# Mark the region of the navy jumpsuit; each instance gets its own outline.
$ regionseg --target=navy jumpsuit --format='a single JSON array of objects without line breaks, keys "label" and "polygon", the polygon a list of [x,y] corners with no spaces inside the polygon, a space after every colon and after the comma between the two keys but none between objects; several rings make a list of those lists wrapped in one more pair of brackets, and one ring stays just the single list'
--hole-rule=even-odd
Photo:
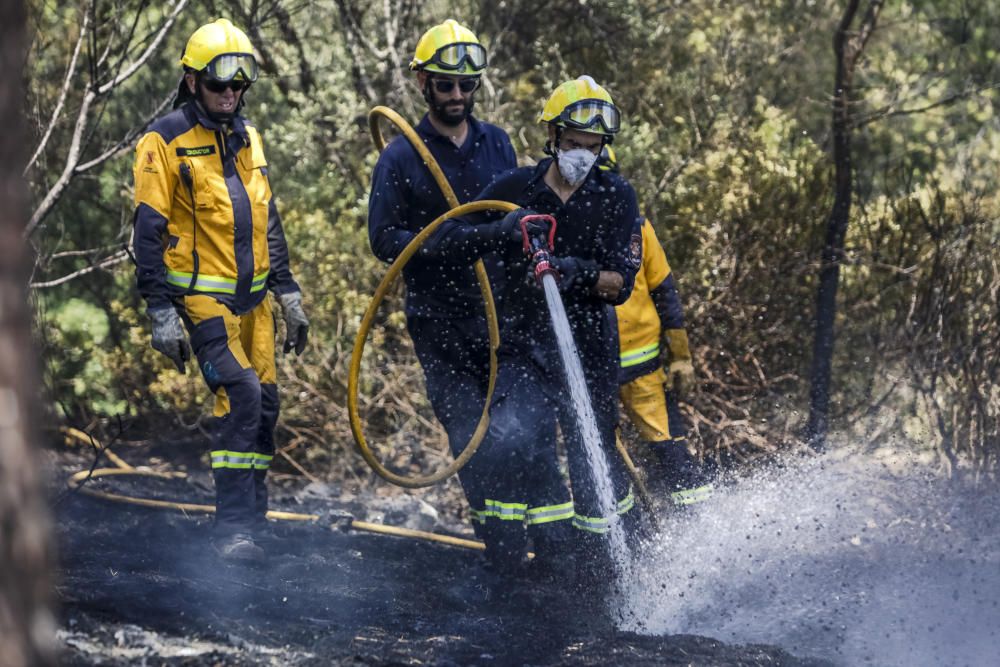
[{"label": "navy jumpsuit", "polygon": [[[436,416],[445,428],[453,454],[458,455],[471,438],[485,402],[488,387],[490,348],[483,301],[474,269],[469,263],[429,258],[416,254],[404,268],[407,327],[425,376],[427,394]],[[369,238],[374,254],[383,261],[391,263],[427,224],[451,209],[427,166],[406,137],[400,136],[392,140],[380,156],[373,171],[368,220]],[[461,148],[435,130],[426,115],[414,129],[438,163],[460,203],[468,203],[499,174],[516,166],[516,154],[504,130],[468,116],[468,134]],[[496,257],[483,258],[495,296],[499,294],[498,281],[502,274],[496,269]],[[461,471],[459,476],[468,494],[469,478]]]},{"label": "navy jumpsuit", "polygon": [[[565,529],[542,532],[553,542],[534,546],[537,554],[555,559],[571,551],[589,557],[607,556],[605,534],[612,518],[602,512],[577,425],[543,292],[527,277],[528,265],[518,246],[509,242],[503,260],[506,276],[501,300],[501,343],[498,352],[498,376],[490,413],[490,425],[485,441],[467,466],[467,474],[481,480],[471,501],[490,560],[499,565],[515,567],[522,561],[532,526],[559,526]],[[484,191],[478,198],[503,200],[556,217],[558,227],[553,254],[558,257],[574,256],[597,261],[601,270],[621,273],[625,283],[615,303],[627,300],[641,259],[640,240],[632,238],[639,214],[634,190],[621,176],[594,169],[565,204],[542,180],[552,160],[547,158],[534,167],[525,167],[506,173]],[[609,464],[617,512],[632,519],[634,500],[626,468],[614,448],[614,433],[618,415],[617,349],[606,311],[607,303],[592,293],[568,292],[562,295],[598,424],[602,447]],[[495,220],[499,214],[485,213],[447,221],[427,243],[427,253],[468,263],[486,249],[474,227]],[[566,441],[572,497],[560,473],[556,449],[557,421]]]}]

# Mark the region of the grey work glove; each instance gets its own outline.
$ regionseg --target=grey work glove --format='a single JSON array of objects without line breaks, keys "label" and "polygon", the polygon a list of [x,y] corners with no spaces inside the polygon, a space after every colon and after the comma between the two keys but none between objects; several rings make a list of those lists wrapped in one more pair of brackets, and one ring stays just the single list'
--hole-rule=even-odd
[{"label": "grey work glove", "polygon": [[681,328],[664,330],[663,334],[669,350],[669,362],[667,366],[667,381],[665,386],[672,391],[679,398],[683,398],[691,392],[695,386],[695,377],[686,329]]},{"label": "grey work glove", "polygon": [[181,373],[186,373],[185,364],[190,357],[190,351],[183,326],[177,312],[173,307],[148,311],[152,322],[152,331],[151,346],[172,360]]},{"label": "grey work glove", "polygon": [[282,352],[287,353],[294,349],[298,357],[305,349],[307,342],[309,323],[302,306],[302,296],[301,292],[296,291],[278,295],[277,298],[282,307],[283,317],[286,327],[286,335]]}]

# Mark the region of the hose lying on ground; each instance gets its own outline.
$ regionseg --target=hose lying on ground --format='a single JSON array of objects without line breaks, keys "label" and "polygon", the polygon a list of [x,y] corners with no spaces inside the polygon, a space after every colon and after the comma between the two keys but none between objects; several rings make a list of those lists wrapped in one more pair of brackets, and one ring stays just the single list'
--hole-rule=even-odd
[{"label": "hose lying on ground", "polygon": [[[84,484],[90,478],[122,476],[138,476],[165,479],[183,479],[188,476],[182,472],[166,472],[135,468],[101,445],[91,436],[74,428],[64,427],[60,431],[67,437],[91,444],[114,464],[116,468],[100,468],[76,472],[68,478],[67,485],[71,491],[107,501],[156,509],[176,511],[184,513],[213,513],[217,510],[214,505],[198,504],[136,497],[93,489]],[[347,528],[375,533],[430,541],[475,550],[484,550],[485,546],[478,541],[418,530],[356,520],[345,514],[341,520],[330,524],[331,529]],[[319,523],[324,517],[320,515],[270,510],[266,515],[268,519],[275,520]]]}]

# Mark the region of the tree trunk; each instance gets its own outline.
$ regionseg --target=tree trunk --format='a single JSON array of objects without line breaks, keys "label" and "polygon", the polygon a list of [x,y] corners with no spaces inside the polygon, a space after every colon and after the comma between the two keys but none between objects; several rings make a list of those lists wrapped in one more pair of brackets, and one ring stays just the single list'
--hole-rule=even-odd
[{"label": "tree trunk", "polygon": [[876,24],[883,0],[872,0],[860,25],[855,31],[851,28],[861,0],[850,0],[834,35],[833,46],[837,61],[832,106],[833,159],[835,168],[834,203],[827,222],[825,243],[822,253],[816,307],[816,321],[810,395],[810,412],[806,435],[811,446],[818,451],[824,448],[827,433],[835,331],[840,262],[842,262],[853,194],[851,140],[853,114],[852,99],[852,83],[856,64]]},{"label": "tree trunk", "polygon": [[23,139],[27,134],[22,114],[25,95],[22,87],[25,51],[25,8],[22,0],[0,0],[0,70],[7,74],[0,78],[0,147],[0,665],[13,667],[54,663],[54,626],[49,609],[50,524],[43,501],[38,464],[31,450],[35,442],[34,418],[38,397],[26,294],[29,265],[22,236],[27,218],[27,191],[21,172],[27,156]]}]

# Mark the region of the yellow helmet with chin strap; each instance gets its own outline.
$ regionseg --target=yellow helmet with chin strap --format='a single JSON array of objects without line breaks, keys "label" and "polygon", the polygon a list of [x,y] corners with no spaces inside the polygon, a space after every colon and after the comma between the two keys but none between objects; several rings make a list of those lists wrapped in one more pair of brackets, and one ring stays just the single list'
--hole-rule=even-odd
[{"label": "yellow helmet with chin strap", "polygon": [[564,82],[556,88],[546,103],[539,117],[539,122],[546,122],[559,127],[604,135],[610,138],[620,130],[621,116],[619,109],[614,105],[611,95],[589,75],[584,75],[576,79]]},{"label": "yellow helmet with chin strap", "polygon": [[211,78],[221,81],[228,81],[238,78],[251,82],[257,81],[259,71],[251,42],[245,33],[231,23],[228,19],[221,18],[213,22],[200,26],[189,38],[180,62],[185,68],[204,73]]},{"label": "yellow helmet with chin strap", "polygon": [[412,70],[421,70],[443,74],[456,75],[479,75],[485,69],[487,62],[487,52],[474,33],[453,19],[449,19],[444,22],[429,29],[421,37],[417,44],[414,57],[408,66]]}]

